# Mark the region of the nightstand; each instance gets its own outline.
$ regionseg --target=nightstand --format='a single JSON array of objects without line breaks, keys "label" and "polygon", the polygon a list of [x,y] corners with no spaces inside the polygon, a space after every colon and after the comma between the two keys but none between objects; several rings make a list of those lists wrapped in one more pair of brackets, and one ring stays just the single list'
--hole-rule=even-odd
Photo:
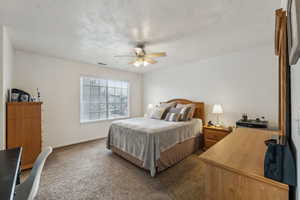
[{"label": "nightstand", "polygon": [[232,130],[228,129],[230,128],[222,127],[218,127],[205,125],[203,128],[204,136],[204,150],[208,149],[209,148],[221,140],[229,134]]}]

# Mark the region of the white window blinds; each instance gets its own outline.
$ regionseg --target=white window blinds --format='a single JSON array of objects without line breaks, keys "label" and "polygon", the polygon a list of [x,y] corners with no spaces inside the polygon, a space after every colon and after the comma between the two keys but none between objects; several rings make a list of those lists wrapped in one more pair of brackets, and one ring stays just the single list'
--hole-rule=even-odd
[{"label": "white window blinds", "polygon": [[81,77],[80,80],[81,89],[80,100],[80,122],[85,122],[101,120],[118,118],[127,117],[129,116],[129,94],[128,96],[129,88],[129,82],[125,81],[108,80],[89,77]]}]

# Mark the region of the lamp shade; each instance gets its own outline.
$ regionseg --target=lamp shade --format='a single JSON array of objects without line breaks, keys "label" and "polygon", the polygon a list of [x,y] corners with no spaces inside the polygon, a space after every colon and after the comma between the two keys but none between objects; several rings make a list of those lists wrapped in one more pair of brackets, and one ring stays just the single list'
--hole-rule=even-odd
[{"label": "lamp shade", "polygon": [[147,110],[148,108],[149,110],[154,108],[154,105],[152,104],[148,104]]},{"label": "lamp shade", "polygon": [[146,112],[144,115],[144,117],[150,117],[152,114],[154,106],[153,104],[148,104]]},{"label": "lamp shade", "polygon": [[212,113],[217,114],[222,114],[223,113],[223,109],[221,105],[220,104],[216,104],[213,106],[213,110]]}]

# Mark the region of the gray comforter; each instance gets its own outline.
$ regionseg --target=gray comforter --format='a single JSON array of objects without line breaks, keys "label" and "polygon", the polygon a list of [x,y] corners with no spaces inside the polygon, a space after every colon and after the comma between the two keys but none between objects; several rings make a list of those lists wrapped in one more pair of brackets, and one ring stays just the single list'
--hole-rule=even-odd
[{"label": "gray comforter", "polygon": [[134,118],[130,119],[115,121],[111,124],[109,131],[107,142],[107,148],[110,149],[111,145],[118,148],[127,153],[137,158],[143,162],[143,167],[150,170],[151,176],[155,176],[156,170],[155,162],[160,159],[160,153],[170,148],[175,145],[193,137],[196,137],[202,130],[202,121],[199,119],[194,119],[190,121],[186,122],[168,122],[163,120],[159,120],[146,118]]}]

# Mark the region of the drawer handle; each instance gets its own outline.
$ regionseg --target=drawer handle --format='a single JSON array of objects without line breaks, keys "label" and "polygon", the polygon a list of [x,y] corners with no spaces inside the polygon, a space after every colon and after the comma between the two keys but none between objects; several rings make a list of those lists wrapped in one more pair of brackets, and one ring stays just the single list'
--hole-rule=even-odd
[{"label": "drawer handle", "polygon": [[215,140],[219,138],[215,135],[210,135],[206,138],[211,139],[215,139]]}]

